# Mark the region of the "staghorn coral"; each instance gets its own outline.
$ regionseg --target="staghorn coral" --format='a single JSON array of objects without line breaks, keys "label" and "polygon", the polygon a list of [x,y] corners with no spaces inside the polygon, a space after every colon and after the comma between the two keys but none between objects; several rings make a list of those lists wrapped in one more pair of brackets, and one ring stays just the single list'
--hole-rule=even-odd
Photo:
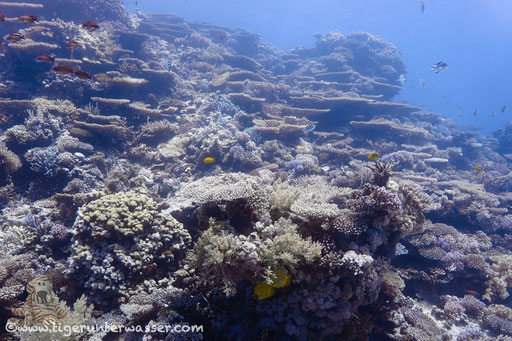
[{"label": "staghorn coral", "polygon": [[41,173],[49,177],[55,176],[61,169],[60,165],[61,159],[59,151],[56,147],[51,146],[47,148],[35,148],[31,149],[24,155],[26,159],[30,164],[31,169],[38,173]]},{"label": "staghorn coral", "polygon": [[392,168],[397,164],[393,162],[385,162],[383,163],[379,161],[376,161],[374,165],[370,166],[370,168],[373,172],[373,182],[378,186],[382,186],[386,187],[390,178],[393,173],[392,172]]},{"label": "staghorn coral", "polygon": [[154,279],[168,277],[172,268],[176,270],[191,240],[187,231],[173,218],[161,215],[157,204],[143,192],[131,191],[129,192],[104,195],[80,208],[77,219],[73,227],[73,252],[69,260],[70,272],[77,276],[86,289],[94,294],[99,305],[103,306],[111,300],[121,302],[131,295],[148,289],[149,284],[144,279],[150,276]]}]

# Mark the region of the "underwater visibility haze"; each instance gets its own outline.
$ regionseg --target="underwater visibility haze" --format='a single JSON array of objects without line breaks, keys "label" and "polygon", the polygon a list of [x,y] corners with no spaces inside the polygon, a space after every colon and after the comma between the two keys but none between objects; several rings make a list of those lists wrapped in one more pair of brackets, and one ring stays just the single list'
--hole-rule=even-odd
[{"label": "underwater visibility haze", "polygon": [[512,212],[512,133],[511,68],[512,0],[333,1],[79,0],[25,0],[0,2],[0,326],[0,340],[104,340],[202,340],[243,341],[382,340],[421,341],[512,340]]}]

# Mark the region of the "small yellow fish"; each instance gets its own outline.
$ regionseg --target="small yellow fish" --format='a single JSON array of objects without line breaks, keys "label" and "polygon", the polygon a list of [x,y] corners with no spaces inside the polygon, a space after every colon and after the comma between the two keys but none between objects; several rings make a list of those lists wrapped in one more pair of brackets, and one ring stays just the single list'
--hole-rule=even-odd
[{"label": "small yellow fish", "polygon": [[483,171],[482,168],[477,165],[476,165],[472,168],[478,173],[479,173]]},{"label": "small yellow fish", "polygon": [[213,157],[206,157],[203,159],[203,163],[207,164],[211,164],[211,163],[215,162],[216,159]]},{"label": "small yellow fish", "polygon": [[274,295],[275,291],[274,287],[264,282],[260,283],[255,286],[253,291],[259,300],[261,300],[265,299]]},{"label": "small yellow fish", "polygon": [[379,158],[380,156],[381,155],[377,152],[373,152],[373,153],[368,154],[367,158],[370,160],[375,160]]}]

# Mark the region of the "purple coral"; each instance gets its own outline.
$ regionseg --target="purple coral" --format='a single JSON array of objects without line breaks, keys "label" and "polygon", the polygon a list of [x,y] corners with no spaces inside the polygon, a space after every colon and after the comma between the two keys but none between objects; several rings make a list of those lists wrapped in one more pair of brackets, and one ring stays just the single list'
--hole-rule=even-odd
[{"label": "purple coral", "polygon": [[30,164],[31,169],[35,171],[44,173],[45,175],[52,176],[56,174],[60,168],[59,165],[60,158],[59,154],[59,150],[55,147],[49,147],[45,149],[36,148],[28,153],[32,152],[29,158]]},{"label": "purple coral", "polygon": [[464,341],[479,340],[483,339],[484,335],[482,331],[478,329],[468,327],[458,335],[456,340],[459,341]]},{"label": "purple coral", "polygon": [[397,193],[389,190],[382,186],[372,186],[372,194],[373,198],[376,202],[377,209],[384,211],[389,212],[388,214],[392,216],[396,216],[401,210],[402,203]]},{"label": "purple coral", "polygon": [[296,159],[286,162],[285,166],[287,170],[291,172],[293,176],[297,176],[311,173],[315,169],[316,164],[313,158],[305,155],[300,155]]},{"label": "purple coral", "polygon": [[50,233],[56,240],[61,241],[65,240],[69,237],[70,233],[70,230],[65,226],[61,224],[55,224],[50,228]]},{"label": "purple coral", "polygon": [[455,252],[449,252],[442,256],[441,261],[444,267],[445,268],[449,271],[460,271],[464,269],[464,255],[457,251],[453,251]]},{"label": "purple coral", "polygon": [[233,165],[242,168],[254,168],[258,167],[261,162],[261,160],[255,153],[247,151],[240,145],[236,145],[230,148],[230,152],[232,159]]},{"label": "purple coral", "polygon": [[472,316],[476,318],[481,318],[483,315],[486,308],[486,304],[475,297],[470,295],[465,295],[461,301],[462,306],[465,308],[466,312],[467,315]]}]

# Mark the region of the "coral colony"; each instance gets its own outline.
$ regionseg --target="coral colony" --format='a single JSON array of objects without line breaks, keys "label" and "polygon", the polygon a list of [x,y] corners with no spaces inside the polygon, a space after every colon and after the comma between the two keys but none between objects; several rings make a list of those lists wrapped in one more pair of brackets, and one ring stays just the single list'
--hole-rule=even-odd
[{"label": "coral colony", "polygon": [[512,283],[511,207],[512,202],[511,125],[496,132],[493,140],[462,129],[440,115],[392,99],[401,89],[405,65],[395,45],[368,32],[317,34],[315,47],[280,51],[249,31],[186,21],[175,15],[126,14],[120,0],[26,0],[0,3],[2,42],[0,58],[0,323],[17,327],[62,325],[202,326],[202,330],[178,333],[153,329],[112,331],[87,329],[70,334],[1,329],[1,340],[509,340],[512,335],[512,313],[509,287]]}]

